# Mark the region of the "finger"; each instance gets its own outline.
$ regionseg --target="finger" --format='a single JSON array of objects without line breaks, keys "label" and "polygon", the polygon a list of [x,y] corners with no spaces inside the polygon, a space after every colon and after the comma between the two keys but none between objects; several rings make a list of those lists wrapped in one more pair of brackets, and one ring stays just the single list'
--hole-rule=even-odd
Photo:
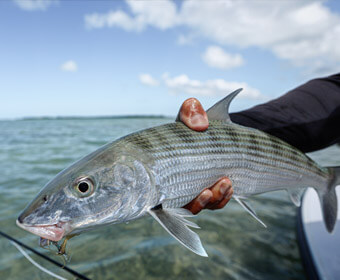
[{"label": "finger", "polygon": [[224,198],[218,203],[213,207],[212,206],[211,210],[217,209],[220,209],[224,207],[230,200],[232,197],[233,193],[233,189],[232,188],[227,192],[227,196]]},{"label": "finger", "polygon": [[226,197],[220,202],[215,206],[216,207],[212,209],[220,209],[224,207],[225,207],[225,206],[230,200],[232,196],[228,196]]},{"label": "finger", "polygon": [[218,181],[215,185],[213,185],[210,189],[213,195],[206,207],[210,209],[222,201],[232,189],[231,182],[228,177],[223,177],[222,179]]},{"label": "finger", "polygon": [[203,209],[204,209],[212,197],[213,196],[211,191],[208,189],[206,189],[200,193],[196,198],[186,205],[183,207],[185,208],[192,212],[193,214],[197,214],[198,213]]},{"label": "finger", "polygon": [[176,119],[178,122],[178,120],[182,121],[185,125],[194,130],[199,131],[203,131],[207,129],[209,125],[208,118],[206,113],[203,108],[201,104],[197,99],[193,98],[186,99],[183,103]]}]

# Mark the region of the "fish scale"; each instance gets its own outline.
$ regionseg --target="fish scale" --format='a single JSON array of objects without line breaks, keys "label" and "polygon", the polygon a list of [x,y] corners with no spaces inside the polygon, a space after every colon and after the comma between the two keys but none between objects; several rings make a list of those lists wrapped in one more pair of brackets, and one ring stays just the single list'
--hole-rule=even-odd
[{"label": "fish scale", "polygon": [[247,212],[264,225],[244,199],[252,195],[282,189],[286,189],[294,203],[299,206],[303,190],[308,187],[313,187],[318,193],[321,203],[326,228],[330,233],[334,228],[337,216],[337,200],[334,187],[340,183],[340,167],[323,168],[294,147],[275,137],[255,129],[244,127],[231,122],[228,112],[230,102],[241,90],[236,90],[208,110],[209,128],[203,132],[193,131],[180,122],[171,123],[130,134],[104,146],[67,168],[51,180],[19,217],[16,223],[21,227],[46,239],[57,241],[65,236],[69,236],[105,224],[125,222],[150,214],[156,220],[175,238],[187,248],[201,256],[207,256],[198,235],[188,228],[198,226],[185,218],[192,215],[182,207],[197,196],[203,189],[212,185],[222,177],[227,176],[231,179],[234,192],[233,197]]},{"label": "fish scale", "polygon": [[[165,206],[173,208],[180,207],[186,204],[206,187],[210,186],[223,176],[228,176],[232,181],[234,193],[241,196],[246,196],[267,191],[291,188],[296,188],[296,184],[302,173],[304,179],[299,182],[304,187],[318,187],[325,184],[329,179],[328,169],[322,168],[304,154],[280,139],[263,132],[233,124],[225,124],[220,121],[211,121],[208,130],[204,132],[196,132],[188,129],[181,123],[168,124],[138,133],[137,137],[131,135],[127,141],[137,146],[153,157],[155,161],[154,166],[158,187],[163,195]],[[248,172],[257,175],[249,177]],[[185,192],[181,191],[186,188]]]}]

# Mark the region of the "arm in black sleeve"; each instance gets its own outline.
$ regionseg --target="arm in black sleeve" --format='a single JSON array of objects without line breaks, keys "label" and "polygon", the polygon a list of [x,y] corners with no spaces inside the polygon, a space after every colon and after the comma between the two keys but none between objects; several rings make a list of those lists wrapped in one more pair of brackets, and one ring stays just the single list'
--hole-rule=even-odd
[{"label": "arm in black sleeve", "polygon": [[279,98],[264,104],[259,105],[244,111],[230,114],[231,120],[236,123],[261,130],[278,137],[304,152],[309,152],[321,149],[340,141],[340,73],[329,77],[312,80],[296,88]]}]

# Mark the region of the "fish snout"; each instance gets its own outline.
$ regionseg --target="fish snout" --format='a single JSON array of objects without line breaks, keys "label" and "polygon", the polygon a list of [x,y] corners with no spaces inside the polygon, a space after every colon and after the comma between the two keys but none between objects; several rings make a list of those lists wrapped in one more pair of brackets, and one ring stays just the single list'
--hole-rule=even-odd
[{"label": "fish snout", "polygon": [[[50,217],[46,217],[47,209],[48,195],[44,195],[37,198],[26,207],[19,216],[17,220],[18,223],[23,224],[29,225],[40,224],[50,224],[51,216]],[[48,218],[50,219],[45,219]]]},{"label": "fish snout", "polygon": [[25,216],[23,212],[18,218],[17,221],[17,223],[22,224],[23,224]]},{"label": "fish snout", "polygon": [[51,199],[48,199],[48,195],[39,195],[33,202],[27,206],[19,216],[16,222],[17,226],[29,232],[48,240],[57,241],[61,240],[70,230],[71,232],[71,226],[69,221],[64,221],[62,217],[63,212],[59,207],[55,205],[51,205]]},{"label": "fish snout", "polygon": [[31,224],[33,222],[32,215],[33,211],[30,211],[29,207],[28,209],[25,209],[19,216],[17,220],[17,223],[24,224]]}]

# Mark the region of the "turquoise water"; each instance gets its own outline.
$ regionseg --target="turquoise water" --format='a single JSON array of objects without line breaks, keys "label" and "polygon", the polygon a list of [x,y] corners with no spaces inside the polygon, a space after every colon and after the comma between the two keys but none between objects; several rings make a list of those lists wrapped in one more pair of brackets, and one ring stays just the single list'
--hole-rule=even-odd
[{"label": "turquoise water", "polygon": [[[251,199],[252,206],[268,227],[266,230],[232,201],[224,209],[217,211],[205,211],[197,216],[196,221],[203,229],[197,230],[210,258],[203,258],[191,253],[173,239],[151,218],[145,218],[126,224],[107,226],[94,231],[85,233],[71,240],[68,245],[72,258],[68,266],[94,279],[304,279],[305,275],[301,263],[296,237],[296,216],[297,210],[289,200],[285,192],[276,192],[258,196]],[[36,249],[60,261],[59,257],[38,247],[38,237],[24,231],[15,225],[15,220],[22,209],[54,175],[76,160],[106,143],[133,131],[171,121],[170,119],[154,118],[84,119],[0,121],[0,229]],[[53,279],[29,263],[6,239],[0,237],[0,279]],[[312,156],[323,164],[333,165],[340,164],[340,148],[332,147]],[[71,275],[30,253],[33,259],[52,271],[68,279],[73,279]]]}]

